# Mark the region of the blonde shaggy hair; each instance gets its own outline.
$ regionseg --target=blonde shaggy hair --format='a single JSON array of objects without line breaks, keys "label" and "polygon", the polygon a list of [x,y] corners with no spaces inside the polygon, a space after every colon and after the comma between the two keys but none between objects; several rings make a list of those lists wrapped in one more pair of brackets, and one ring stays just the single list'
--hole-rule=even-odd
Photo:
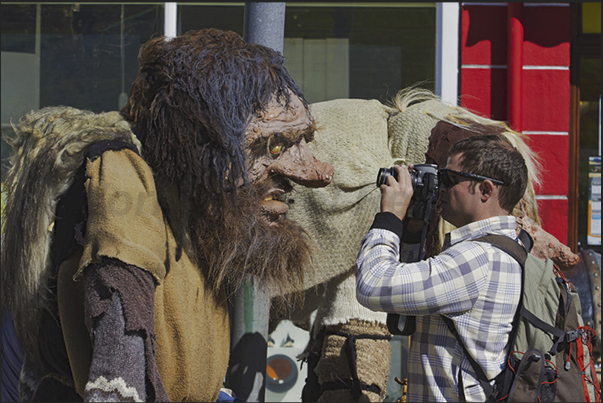
[{"label": "blonde shaggy hair", "polygon": [[59,198],[71,187],[75,175],[83,163],[89,147],[99,140],[118,140],[132,143],[140,150],[140,143],[130,129],[129,125],[118,112],[98,113],[60,106],[46,108],[24,115],[17,126],[13,125],[15,137],[5,139],[14,149],[9,161],[10,167],[3,187],[8,196],[2,216],[3,226],[3,242],[1,256],[0,276],[2,292],[1,308],[12,313],[18,339],[27,352],[37,356],[37,344],[38,328],[42,310],[47,306],[48,293],[46,287],[50,273],[51,256],[50,251],[56,206]]}]

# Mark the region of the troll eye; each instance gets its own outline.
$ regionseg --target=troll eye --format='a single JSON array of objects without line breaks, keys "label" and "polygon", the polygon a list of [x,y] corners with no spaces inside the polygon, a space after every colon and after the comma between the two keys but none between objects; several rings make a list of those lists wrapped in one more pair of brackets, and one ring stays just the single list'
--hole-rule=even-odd
[{"label": "troll eye", "polygon": [[279,134],[273,135],[269,138],[267,148],[268,146],[268,152],[274,157],[276,157],[280,155],[284,150],[286,146],[285,141],[285,140],[280,133]]},{"label": "troll eye", "polygon": [[274,155],[277,155],[281,153],[283,148],[283,144],[282,144],[278,143],[280,144],[275,144],[270,146],[269,152]]}]

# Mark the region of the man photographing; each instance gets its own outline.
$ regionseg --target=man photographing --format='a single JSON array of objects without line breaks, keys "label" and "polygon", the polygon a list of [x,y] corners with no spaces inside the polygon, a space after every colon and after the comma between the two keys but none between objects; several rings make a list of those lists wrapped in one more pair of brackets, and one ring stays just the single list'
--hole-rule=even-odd
[{"label": "man photographing", "polygon": [[482,368],[489,379],[495,378],[505,366],[505,350],[521,291],[521,268],[515,260],[489,243],[473,240],[487,234],[501,234],[516,241],[515,218],[511,213],[524,194],[528,180],[528,172],[522,155],[500,135],[479,135],[458,141],[450,148],[446,167],[438,172],[440,202],[444,219],[458,228],[446,234],[441,254],[419,262],[422,251],[419,242],[423,221],[406,218],[413,194],[411,177],[406,166],[395,166],[397,179],[390,175],[381,187],[381,206],[367,235],[363,238],[357,261],[357,300],[369,309],[416,317],[416,330],[411,339],[408,361],[408,401],[486,401],[486,396],[460,344],[447,326],[443,316],[451,319],[466,349]]}]

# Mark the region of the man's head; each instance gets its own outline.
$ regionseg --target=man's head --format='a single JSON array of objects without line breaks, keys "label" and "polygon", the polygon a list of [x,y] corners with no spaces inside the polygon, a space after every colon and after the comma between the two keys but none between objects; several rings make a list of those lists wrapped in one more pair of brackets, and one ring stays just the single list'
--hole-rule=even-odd
[{"label": "man's head", "polygon": [[520,152],[516,149],[503,137],[499,135],[480,135],[466,138],[458,141],[452,145],[448,153],[448,159],[446,167],[442,172],[440,187],[441,191],[440,201],[442,208],[442,217],[449,222],[458,227],[462,226],[475,221],[493,216],[510,214],[515,206],[523,196],[528,182],[528,174],[525,162]]},{"label": "man's head", "polygon": [[139,54],[140,70],[131,90],[129,101],[121,112],[131,122],[142,144],[142,155],[154,172],[160,199],[173,225],[180,227],[178,236],[185,247],[190,243],[194,254],[210,271],[208,278],[217,285],[250,274],[275,283],[285,280],[276,277],[295,278],[293,266],[302,266],[309,258],[307,238],[303,230],[283,217],[288,208],[282,196],[292,189],[290,181],[314,187],[326,186],[331,180],[333,167],[316,160],[305,144],[313,138],[314,123],[303,95],[287,71],[281,54],[264,46],[248,44],[237,33],[211,29],[190,32],[172,39],[156,38],[143,45]]}]

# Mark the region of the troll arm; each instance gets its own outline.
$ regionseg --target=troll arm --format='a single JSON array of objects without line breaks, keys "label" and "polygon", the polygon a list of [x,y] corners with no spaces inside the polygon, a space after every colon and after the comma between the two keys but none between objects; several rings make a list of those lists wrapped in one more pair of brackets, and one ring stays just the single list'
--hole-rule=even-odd
[{"label": "troll arm", "polygon": [[84,397],[88,401],[169,401],[155,363],[154,328],[154,282],[152,276],[146,271],[114,259],[106,259],[100,264],[89,267],[85,272],[86,290],[86,319],[93,346],[92,360]]},{"label": "troll arm", "polygon": [[576,266],[579,260],[579,256],[573,253],[570,248],[562,243],[555,237],[551,234],[547,232],[533,220],[527,216],[516,217],[517,227],[517,231],[523,229],[531,235],[534,241],[534,245],[531,253],[543,260],[551,258],[558,267],[563,270],[568,270]]}]

